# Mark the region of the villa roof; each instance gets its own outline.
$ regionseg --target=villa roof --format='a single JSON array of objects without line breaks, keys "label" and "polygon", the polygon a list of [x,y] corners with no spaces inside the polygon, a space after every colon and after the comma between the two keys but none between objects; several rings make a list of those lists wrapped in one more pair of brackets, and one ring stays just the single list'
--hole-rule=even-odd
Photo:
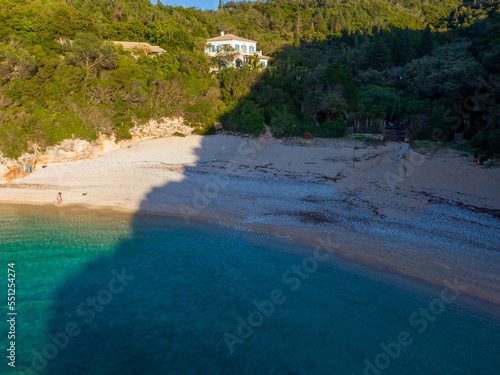
[{"label": "villa roof", "polygon": [[270,57],[264,55],[260,55],[259,58],[262,59],[268,59],[269,61]]},{"label": "villa roof", "polygon": [[113,43],[122,45],[125,49],[131,49],[137,47],[147,48],[151,50],[151,52],[156,53],[161,52],[165,52],[167,51],[158,46],[153,46],[148,43],[136,42],[131,42],[113,41]]},{"label": "villa roof", "polygon": [[207,39],[207,42],[215,41],[219,41],[234,40],[246,42],[257,43],[256,41],[244,38],[231,34],[226,34],[224,35],[218,36],[213,38]]}]

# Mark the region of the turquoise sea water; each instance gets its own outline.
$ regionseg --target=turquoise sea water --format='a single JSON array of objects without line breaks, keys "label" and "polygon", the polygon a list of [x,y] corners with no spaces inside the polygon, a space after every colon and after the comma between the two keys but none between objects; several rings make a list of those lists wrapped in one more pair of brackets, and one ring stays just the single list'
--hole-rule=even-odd
[{"label": "turquoise sea water", "polygon": [[[463,303],[464,297],[452,289],[419,287],[354,266],[323,258],[324,254],[259,235],[238,232],[215,226],[185,223],[166,218],[113,215],[99,212],[68,209],[2,206],[0,210],[0,256],[4,287],[0,341],[2,345],[1,374],[275,374],[498,374],[500,367],[500,320]],[[7,263],[16,263],[16,369],[9,367],[7,329]]]}]

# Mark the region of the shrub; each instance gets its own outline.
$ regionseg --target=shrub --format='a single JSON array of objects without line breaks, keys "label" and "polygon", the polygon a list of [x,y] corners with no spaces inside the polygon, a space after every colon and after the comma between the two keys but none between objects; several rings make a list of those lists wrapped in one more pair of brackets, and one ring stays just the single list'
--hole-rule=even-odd
[{"label": "shrub", "polygon": [[275,105],[269,109],[266,113],[266,117],[272,129],[273,133],[277,136],[290,135],[294,136],[298,136],[303,133],[303,129],[302,122],[294,112],[293,108],[290,108],[284,105]]},{"label": "shrub", "polygon": [[198,127],[194,129],[193,128],[192,134],[199,135],[203,135],[201,136],[207,135],[211,135],[215,134],[215,130],[213,126],[209,127]]},{"label": "shrub", "polygon": [[338,119],[326,122],[316,127],[316,131],[314,131],[314,135],[321,137],[327,137],[340,138],[344,136],[348,125],[344,120]]},{"label": "shrub", "polygon": [[380,72],[370,68],[364,71],[362,71],[358,74],[354,80],[357,84],[361,86],[368,85],[374,85],[381,86],[386,80],[383,74],[383,73]]},{"label": "shrub", "polygon": [[480,131],[474,135],[471,140],[472,144],[473,147],[478,149],[485,150],[488,146],[488,137],[481,131]]},{"label": "shrub", "polygon": [[488,144],[489,148],[492,152],[496,154],[500,154],[500,129],[497,129],[490,132],[488,138]]},{"label": "shrub", "polygon": [[253,134],[260,134],[265,131],[264,122],[265,124],[265,119],[260,108],[253,102],[244,100],[228,115],[224,116],[222,120],[224,128],[235,130],[239,132]]},{"label": "shrub", "polygon": [[313,137],[313,136],[310,132],[307,132],[303,133],[303,138],[308,139],[312,139]]},{"label": "shrub", "polygon": [[123,140],[128,140],[132,138],[132,136],[129,130],[131,128],[125,124],[123,124],[123,123],[118,126],[115,127],[115,132],[116,140],[117,142]]}]

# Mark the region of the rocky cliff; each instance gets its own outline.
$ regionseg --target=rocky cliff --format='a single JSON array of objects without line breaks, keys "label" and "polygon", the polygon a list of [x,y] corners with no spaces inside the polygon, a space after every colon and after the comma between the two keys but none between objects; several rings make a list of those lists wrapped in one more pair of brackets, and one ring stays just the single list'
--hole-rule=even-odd
[{"label": "rocky cliff", "polygon": [[142,125],[136,125],[130,131],[132,138],[129,140],[124,140],[117,142],[114,135],[109,136],[100,134],[97,140],[88,142],[90,141],[79,139],[68,139],[52,147],[42,150],[35,144],[30,145],[31,152],[24,154],[16,160],[3,157],[0,153],[0,183],[5,183],[17,178],[23,177],[39,168],[47,164],[64,162],[85,159],[93,159],[104,153],[127,146],[141,140],[150,138],[171,136],[177,132],[187,135],[192,133],[193,128],[184,124],[183,118],[163,118],[159,120],[152,120]]}]

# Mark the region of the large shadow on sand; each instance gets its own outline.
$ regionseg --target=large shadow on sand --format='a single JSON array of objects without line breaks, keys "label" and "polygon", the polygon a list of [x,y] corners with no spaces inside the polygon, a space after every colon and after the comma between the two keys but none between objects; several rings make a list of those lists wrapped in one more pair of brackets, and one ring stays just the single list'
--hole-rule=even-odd
[{"label": "large shadow on sand", "polygon": [[[402,286],[381,281],[376,274],[346,270],[323,260],[324,252],[313,266],[314,249],[301,248],[299,252],[283,250],[285,246],[294,246],[287,242],[280,247],[269,238],[261,236],[256,240],[251,236],[222,227],[211,228],[205,225],[144,213],[133,216],[131,238],[119,242],[111,256],[101,257],[84,265],[83,270],[69,277],[57,291],[48,326],[48,337],[37,347],[28,374],[60,375],[161,374],[362,374],[381,351],[380,342],[391,343],[404,329],[409,330],[408,318],[440,293],[412,294]],[[500,345],[500,323],[477,318],[470,319],[455,306],[449,305],[433,328],[420,338],[413,328],[415,343],[390,368],[392,374],[441,374],[457,368],[464,374],[494,374],[500,363],[491,348]],[[144,210],[168,208],[171,203],[170,191],[192,192],[204,167],[196,165],[186,170],[182,181],[154,188],[140,206]],[[197,152],[199,163],[205,158],[204,148],[211,138],[207,138]],[[196,210],[196,204],[187,201],[186,206]],[[294,269],[305,275],[294,274]]]},{"label": "large shadow on sand", "polygon": [[[344,270],[326,262],[310,263],[315,251],[303,248],[301,253],[283,251],[263,236],[256,242],[245,241],[244,234],[221,227],[214,228],[139,212],[132,219],[132,237],[118,243],[112,255],[96,259],[83,266],[83,270],[69,277],[57,291],[48,327],[49,337],[35,349],[39,354],[32,360],[30,373],[49,375],[170,374],[362,374],[381,351],[379,344],[392,342],[404,330],[411,330],[415,343],[392,365],[388,374],[444,374],[456,369],[465,374],[494,374],[500,363],[492,348],[500,346],[500,324],[480,318],[470,319],[455,306],[448,305],[437,323],[420,337],[408,323],[408,317],[440,295],[431,293],[413,294],[399,285],[380,281],[376,275],[368,277]],[[192,192],[203,167],[193,166],[186,170],[183,180],[153,189],[141,205],[142,210],[169,208],[171,191]],[[202,146],[197,152],[200,161],[207,157]],[[292,275],[294,267],[307,276]],[[187,201],[186,206],[196,209],[195,203]],[[270,307],[268,302],[274,298],[275,303]]]},{"label": "large shadow on sand", "polygon": [[[394,339],[400,330],[398,325],[374,335],[373,321],[407,318],[422,301],[414,297],[401,311],[400,316],[383,315],[399,304],[400,294],[395,290],[378,302],[389,307],[387,311],[378,311],[373,305],[376,297],[368,297],[353,284],[335,284],[334,271],[321,271],[314,289],[302,288],[299,297],[285,303],[268,318],[261,329],[269,334],[253,334],[246,323],[241,325],[241,332],[233,354],[222,336],[226,331],[235,334],[243,317],[256,310],[254,303],[257,298],[270,298],[270,293],[276,288],[289,291],[290,285],[283,286],[282,273],[303,261],[303,255],[277,254],[251,246],[229,230],[212,231],[204,227],[193,227],[181,221],[139,213],[132,218],[132,237],[117,244],[113,255],[88,262],[82,271],[69,277],[58,290],[49,324],[50,337],[36,349],[46,357],[36,359],[32,368],[41,374],[51,375],[170,374],[291,374],[362,373],[367,356],[373,359],[379,351],[380,342]],[[189,195],[203,170],[203,161],[211,155],[204,154],[204,144],[211,141],[208,137],[197,151],[198,165],[186,167],[184,180],[153,188],[140,206],[143,211],[159,211],[172,205],[169,196],[171,191],[186,192],[186,213],[196,215],[198,206]],[[417,365],[411,352],[387,373],[415,373],[410,370],[418,368],[421,373],[446,373],[447,365],[433,372],[433,362]],[[469,345],[474,348],[471,355],[491,352],[500,335],[494,336],[488,346],[479,339]],[[432,357],[433,348],[445,347],[446,337],[427,342],[423,354]],[[472,325],[456,327],[450,322],[446,332],[475,332],[476,327]],[[461,357],[458,350],[450,353],[452,358]],[[341,312],[337,310],[341,303],[348,301]],[[493,360],[486,355],[485,362]],[[456,344],[459,349],[466,344]]]},{"label": "large shadow on sand", "polygon": [[[270,298],[270,293],[276,288],[282,288],[281,275],[286,268],[299,263],[302,258],[284,254],[282,258],[270,251],[253,247],[238,237],[237,233],[224,228],[212,229],[196,223],[187,224],[181,219],[171,219],[142,212],[135,215],[132,221],[132,238],[118,243],[112,256],[96,259],[85,265],[84,270],[68,278],[57,292],[56,302],[52,308],[53,315],[49,323],[50,338],[39,349],[33,368],[43,374],[58,375],[87,374],[99,375],[120,374],[258,374],[271,373],[276,369],[280,373],[293,373],[294,368],[317,367],[314,362],[295,352],[288,352],[287,346],[298,344],[288,339],[292,331],[303,329],[294,327],[296,316],[303,316],[304,322],[313,320],[306,305],[295,310],[293,306],[271,315],[272,337],[278,338],[278,342],[261,335],[251,334],[247,324],[242,325],[240,338],[229,338],[230,346],[223,336],[226,331],[237,336],[240,315],[244,317],[257,309],[254,303],[257,298]],[[184,180],[153,189],[141,205],[142,210],[159,210],[170,205],[169,190],[192,192],[201,167],[193,166],[186,170]],[[196,210],[197,204],[192,200],[186,202],[187,210]],[[202,146],[197,152],[200,161],[205,158]],[[319,364],[325,353],[320,353],[316,360]],[[303,327],[304,335],[312,334]],[[287,321],[287,316],[295,316],[293,320]]]}]

